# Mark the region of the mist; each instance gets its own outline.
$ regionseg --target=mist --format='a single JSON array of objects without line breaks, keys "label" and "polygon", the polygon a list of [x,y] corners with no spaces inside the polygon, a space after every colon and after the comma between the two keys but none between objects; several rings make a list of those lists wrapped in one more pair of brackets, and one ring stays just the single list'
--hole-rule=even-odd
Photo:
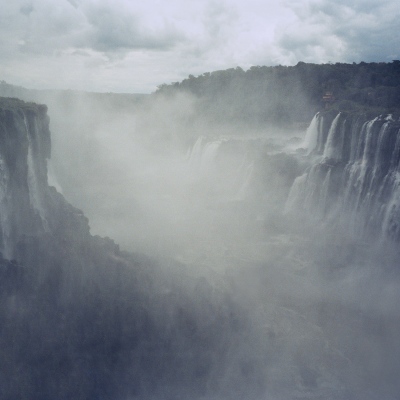
[{"label": "mist", "polygon": [[[296,126],[278,126],[272,122],[258,126],[216,121],[200,113],[201,99],[190,93],[160,94],[126,99],[60,92],[46,95],[43,99],[48,105],[52,138],[52,157],[48,164],[49,182],[88,217],[92,235],[111,237],[124,251],[158,260],[160,282],[167,280],[172,269],[179,274],[200,277],[207,293],[223,308],[225,299],[217,297],[220,289],[227,290],[243,316],[236,326],[226,325],[220,333],[230,349],[223,357],[214,359],[209,368],[213,378],[206,383],[202,398],[309,399],[379,398],[394,399],[398,394],[397,373],[400,367],[398,336],[400,324],[397,306],[399,299],[398,253],[394,242],[378,240],[372,235],[359,236],[345,225],[321,217],[310,202],[310,211],[289,201],[295,180],[304,177],[316,156],[306,149],[311,144],[305,128]],[[199,295],[195,290],[186,309],[206,332],[210,310]],[[155,304],[156,313],[163,322],[176,317],[161,312]],[[184,332],[178,332],[175,340],[185,342]],[[157,398],[170,398],[161,392]],[[188,284],[183,277],[179,285]]]},{"label": "mist", "polygon": [[[288,170],[289,177],[277,177],[278,182],[261,170],[261,164],[269,162],[261,158],[269,151],[275,154],[295,135],[302,132],[280,132],[251,130],[247,131],[232,125],[214,126],[208,122],[194,117],[196,100],[193,96],[183,95],[172,98],[163,97],[144,101],[133,110],[105,109],[103,104],[87,104],[84,97],[72,103],[65,120],[65,110],[53,100],[50,107],[53,152],[50,167],[54,182],[70,202],[85,212],[89,219],[92,233],[113,238],[126,250],[177,256],[192,252],[194,257],[200,251],[205,255],[225,246],[223,242],[227,234],[236,235],[234,247],[238,248],[252,241],[249,237],[259,231],[265,214],[274,202],[267,199],[287,195],[276,191],[288,191],[293,172]],[[261,179],[268,178],[274,193],[265,190],[268,184]]]}]

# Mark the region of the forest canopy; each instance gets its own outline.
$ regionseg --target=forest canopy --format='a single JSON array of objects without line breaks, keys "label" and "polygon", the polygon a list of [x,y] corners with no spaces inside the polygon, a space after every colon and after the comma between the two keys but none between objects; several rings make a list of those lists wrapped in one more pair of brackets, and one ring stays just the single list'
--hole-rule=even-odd
[{"label": "forest canopy", "polygon": [[283,125],[308,122],[316,112],[324,108],[332,108],[348,111],[364,111],[376,113],[400,113],[400,60],[394,60],[390,63],[368,63],[364,62],[349,64],[344,63],[312,64],[300,62],[295,66],[254,66],[245,71],[240,67],[205,73],[196,77],[191,75],[181,82],[160,85],[155,93],[161,95],[181,92],[193,94],[199,99],[199,111],[214,122],[233,121],[239,120],[256,125],[268,123]]}]

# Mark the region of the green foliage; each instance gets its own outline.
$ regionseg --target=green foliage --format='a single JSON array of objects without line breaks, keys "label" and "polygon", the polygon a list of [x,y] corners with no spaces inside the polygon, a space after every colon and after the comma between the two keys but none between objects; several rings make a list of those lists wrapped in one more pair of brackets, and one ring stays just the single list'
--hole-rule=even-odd
[{"label": "green foliage", "polygon": [[[352,111],[375,110],[385,113],[398,113],[400,109],[400,60],[395,60],[390,63],[368,63],[362,62],[358,64],[332,63],[319,65],[300,62],[295,66],[254,66],[245,71],[239,67],[220,71],[208,72],[196,77],[191,75],[184,81],[160,85],[155,94],[168,94],[179,91],[195,95],[199,100],[199,112],[214,122],[239,121],[255,125],[263,125],[267,123],[282,125],[309,121],[315,112],[324,108],[330,108]],[[326,106],[322,98],[327,91],[332,92],[335,100]]]},{"label": "green foliage", "polygon": [[19,109],[28,110],[35,112],[40,112],[44,113],[47,112],[47,107],[46,105],[42,105],[31,102],[25,102],[16,98],[6,97],[0,97],[0,109],[5,110],[15,110]]}]

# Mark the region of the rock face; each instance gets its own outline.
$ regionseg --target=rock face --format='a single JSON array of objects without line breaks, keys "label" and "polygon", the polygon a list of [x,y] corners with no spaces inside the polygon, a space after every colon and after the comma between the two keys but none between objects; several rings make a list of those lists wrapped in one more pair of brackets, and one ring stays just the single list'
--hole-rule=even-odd
[{"label": "rock face", "polygon": [[393,119],[390,115],[373,118],[362,115],[329,112],[316,114],[306,135],[305,144],[311,164],[307,171],[294,182],[286,207],[287,211],[306,210],[308,216],[341,226],[360,236],[371,234],[375,237],[390,238],[396,241],[400,240],[400,205],[399,201],[400,189],[399,171],[400,151],[400,122]]},{"label": "rock face", "polygon": [[45,106],[32,105],[16,101],[3,99],[0,117],[0,209],[1,232],[0,246],[5,257],[12,258],[15,254],[15,247],[22,235],[27,234],[35,234],[49,230],[46,211],[47,191],[47,176],[46,159],[50,157],[50,133],[48,127],[48,119]]}]

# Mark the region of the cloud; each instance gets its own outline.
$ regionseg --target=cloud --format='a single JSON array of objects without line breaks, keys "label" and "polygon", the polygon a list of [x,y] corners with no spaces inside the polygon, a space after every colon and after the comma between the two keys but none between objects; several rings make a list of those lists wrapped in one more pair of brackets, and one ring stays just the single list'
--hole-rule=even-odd
[{"label": "cloud", "polygon": [[25,15],[30,15],[34,9],[33,5],[30,3],[26,3],[20,7],[20,12]]},{"label": "cloud", "polygon": [[296,15],[296,21],[284,29],[277,31],[277,44],[285,54],[293,60],[318,62],[337,61],[390,61],[390,59],[384,60],[397,49],[400,38],[399,30],[397,29],[400,10],[396,1],[390,0],[379,2],[364,0],[357,0],[350,3],[343,0],[336,1],[328,0],[312,0],[307,2],[291,1],[287,3]]},{"label": "cloud", "polygon": [[79,4],[79,1],[77,0],[67,0],[69,4],[70,3],[74,8],[77,8]]},{"label": "cloud", "polygon": [[[35,82],[48,82],[48,86],[74,87],[89,90],[103,90],[104,81],[110,82],[106,90],[128,91],[135,87],[152,92],[160,83],[182,80],[190,74],[196,75],[209,71],[240,66],[246,69],[253,65],[292,65],[300,61],[315,62],[389,61],[400,58],[398,22],[400,11],[396,0],[336,0],[249,0],[245,2],[238,0],[198,0],[187,2],[180,0],[138,2],[130,0],[19,0],[12,1],[0,0],[0,50],[2,57],[0,68],[0,79],[13,79],[12,83],[21,84],[30,79]],[[17,71],[23,75],[17,80]]]},{"label": "cloud", "polygon": [[161,26],[154,27],[143,24],[140,17],[132,9],[121,3],[116,7],[115,3],[101,2],[91,3],[87,4],[82,8],[88,24],[86,34],[77,45],[80,47],[89,47],[95,50],[106,52],[111,52],[123,50],[148,49],[151,50],[163,50],[171,48],[177,43],[184,40],[184,35],[177,30],[172,24],[165,23]]},{"label": "cloud", "polygon": [[221,35],[225,37],[224,33],[235,25],[239,18],[235,9],[236,8],[229,7],[222,2],[213,1],[209,3],[205,9],[203,20],[204,26],[210,38],[217,40]]},{"label": "cloud", "polygon": [[138,49],[159,50],[166,50],[185,40],[185,35],[177,29],[175,25],[166,19],[161,23],[153,24],[147,23],[142,14],[150,10],[140,10],[136,12],[131,2],[120,0],[112,2],[104,0],[67,0],[54,2],[49,0],[38,0],[33,4],[16,2],[15,6],[6,6],[2,13],[0,32],[15,37],[20,44],[16,50],[24,53],[56,55],[71,48],[93,50],[105,53],[120,53]]}]

